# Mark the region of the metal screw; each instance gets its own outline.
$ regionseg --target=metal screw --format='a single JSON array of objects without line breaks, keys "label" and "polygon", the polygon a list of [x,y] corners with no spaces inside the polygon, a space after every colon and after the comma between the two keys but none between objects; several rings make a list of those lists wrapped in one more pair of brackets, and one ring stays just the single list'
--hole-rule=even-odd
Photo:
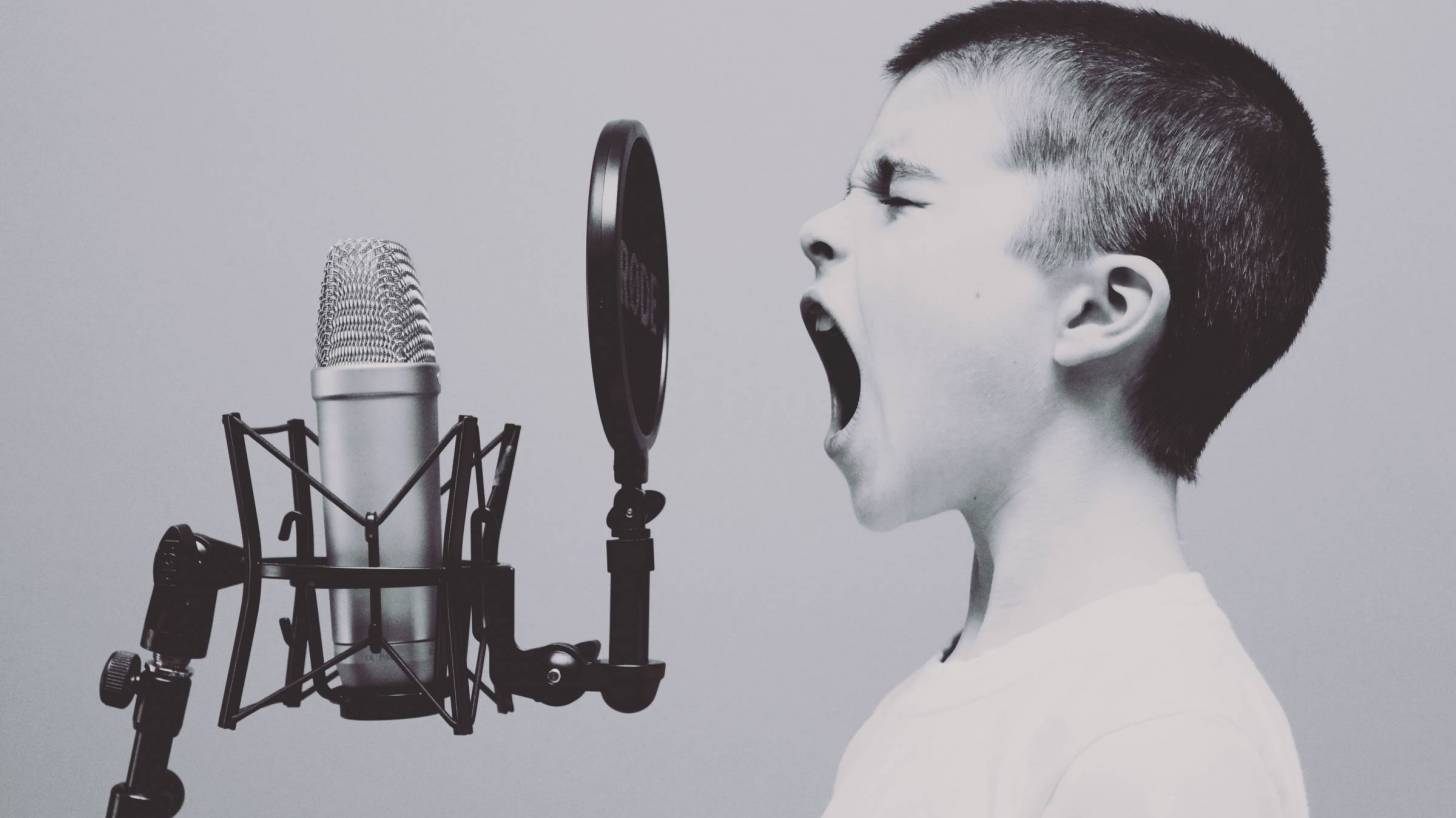
[{"label": "metal screw", "polygon": [[557,668],[550,668],[546,673],[546,681],[548,685],[554,685],[560,682],[562,678],[562,672]]}]

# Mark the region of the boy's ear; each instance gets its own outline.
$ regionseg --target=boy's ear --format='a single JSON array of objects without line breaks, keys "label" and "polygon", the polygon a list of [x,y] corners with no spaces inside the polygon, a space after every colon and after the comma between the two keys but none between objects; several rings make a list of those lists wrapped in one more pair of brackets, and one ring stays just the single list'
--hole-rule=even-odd
[{"label": "boy's ear", "polygon": [[1092,259],[1072,273],[1076,278],[1060,304],[1057,325],[1058,335],[1052,355],[1059,366],[1070,368],[1101,360],[1109,360],[1148,345],[1161,334],[1170,299],[1168,282],[1160,266],[1142,255],[1105,254]]}]

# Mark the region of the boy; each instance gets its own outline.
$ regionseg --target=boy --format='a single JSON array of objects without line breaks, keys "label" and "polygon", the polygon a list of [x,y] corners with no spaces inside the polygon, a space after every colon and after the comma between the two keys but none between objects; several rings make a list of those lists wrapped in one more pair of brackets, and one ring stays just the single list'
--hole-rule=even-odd
[{"label": "boy", "polygon": [[1297,333],[1325,270],[1329,204],[1323,157],[1307,113],[1273,68],[1240,44],[1186,20],[1101,3],[998,2],[942,20],[914,37],[886,67],[895,82],[853,171],[845,199],[805,223],[800,242],[816,273],[800,307],[830,379],[833,410],[825,449],[847,478],[858,520],[877,531],[954,508],[968,521],[975,552],[968,619],[953,643],[887,695],[844,752],[826,816],[1122,816],[1307,816],[1302,774],[1285,715],[1202,581],[1183,561],[1174,510],[1177,480],[1192,480],[1203,444],[1237,399],[1283,354]]}]

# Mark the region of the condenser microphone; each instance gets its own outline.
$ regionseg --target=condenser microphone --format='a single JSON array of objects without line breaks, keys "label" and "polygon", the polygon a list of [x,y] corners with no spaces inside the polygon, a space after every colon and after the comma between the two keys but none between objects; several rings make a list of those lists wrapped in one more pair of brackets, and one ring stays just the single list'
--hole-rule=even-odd
[{"label": "condenser microphone", "polygon": [[[428,457],[438,442],[437,404],[440,384],[430,323],[408,252],[397,243],[373,239],[339,241],[330,250],[324,272],[318,310],[316,367],[311,372],[312,395],[316,402],[322,479],[347,504],[362,513],[381,512]],[[437,464],[432,464],[378,527],[379,564],[391,567],[438,567],[441,563],[440,475]],[[423,683],[434,681],[437,590],[433,587],[393,587],[379,591],[382,635]],[[336,588],[330,590],[332,633],[336,654],[370,635],[370,589]],[[334,566],[368,566],[366,530],[334,503],[323,504],[327,562]],[[344,688],[389,689],[411,687],[411,682],[386,652],[357,651],[337,667]]]}]

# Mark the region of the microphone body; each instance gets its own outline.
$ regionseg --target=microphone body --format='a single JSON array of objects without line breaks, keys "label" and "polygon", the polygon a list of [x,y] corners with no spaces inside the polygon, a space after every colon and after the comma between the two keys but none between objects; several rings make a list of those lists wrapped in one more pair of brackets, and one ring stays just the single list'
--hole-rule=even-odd
[{"label": "microphone body", "polygon": [[[312,393],[317,404],[320,459],[323,482],[359,513],[380,512],[438,443],[437,401],[440,390],[438,367],[433,363],[357,363],[315,368],[311,373]],[[441,559],[440,480],[438,467],[431,467],[379,527],[380,565],[391,567],[438,567]],[[435,588],[406,587],[381,589],[381,633],[423,682],[433,680],[437,593]],[[336,566],[368,566],[368,551],[363,527],[331,503],[323,504],[327,561]],[[369,589],[330,589],[332,629],[336,652],[368,637],[370,593]],[[351,687],[395,687],[410,683],[387,654],[365,651],[350,656],[339,666],[341,682]]]},{"label": "microphone body", "polygon": [[[408,251],[396,243],[371,239],[342,241],[331,248],[324,274],[319,307],[316,366],[311,373],[312,393],[317,406],[322,481],[358,514],[381,513],[438,444],[439,375],[429,321]],[[378,526],[380,567],[438,567],[441,562],[440,472],[435,462]],[[438,595],[435,586],[380,589],[381,634],[423,683],[435,679],[435,637]],[[369,637],[371,589],[330,589],[332,634],[336,653]],[[332,503],[324,503],[326,558],[334,566],[368,566],[368,550],[364,527]],[[381,689],[411,686],[410,680],[386,653],[362,650],[339,663],[339,678],[345,687]]]}]

